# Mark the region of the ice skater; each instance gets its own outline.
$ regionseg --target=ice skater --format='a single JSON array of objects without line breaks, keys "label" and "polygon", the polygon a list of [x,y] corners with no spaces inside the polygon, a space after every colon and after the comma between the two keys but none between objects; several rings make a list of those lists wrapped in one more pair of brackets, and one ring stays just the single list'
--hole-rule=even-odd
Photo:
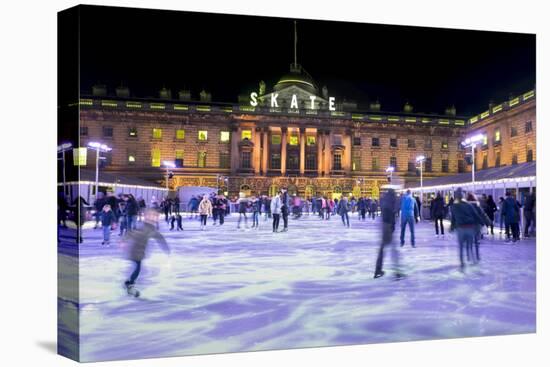
[{"label": "ice skater", "polygon": [[383,195],[380,201],[380,205],[382,220],[382,241],[378,253],[374,278],[382,277],[385,273],[383,270],[384,251],[387,246],[391,246],[391,256],[393,264],[395,281],[403,278],[404,274],[400,272],[399,263],[399,251],[396,244],[393,240],[393,233],[395,229],[395,225],[397,201],[396,195],[394,189],[390,187]]},{"label": "ice skater", "polygon": [[109,204],[105,204],[102,209],[102,210],[98,216],[99,220],[100,219],[103,231],[103,240],[102,245],[108,245],[110,242],[110,233],[111,229],[115,227],[116,223],[116,217]]},{"label": "ice skater", "polygon": [[170,249],[164,237],[156,230],[159,217],[159,213],[153,209],[146,209],[144,213],[144,222],[142,227],[134,231],[129,231],[122,241],[123,249],[125,249],[127,258],[135,264],[135,267],[129,278],[124,282],[124,286],[129,295],[139,297],[140,293],[135,287],[135,283],[141,271],[143,261],[145,257],[148,244],[151,239],[155,239],[162,249],[166,254],[170,254]]}]

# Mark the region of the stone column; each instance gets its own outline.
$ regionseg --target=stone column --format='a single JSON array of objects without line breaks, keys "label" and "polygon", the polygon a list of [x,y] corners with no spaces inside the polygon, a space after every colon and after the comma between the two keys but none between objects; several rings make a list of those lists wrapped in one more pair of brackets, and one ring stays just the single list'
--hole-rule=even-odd
[{"label": "stone column", "polygon": [[352,133],[350,130],[346,130],[346,131],[343,137],[343,144],[345,148],[343,159],[343,168],[347,176],[351,174],[351,164],[352,150],[351,152],[352,146],[352,140],[351,142],[352,137]]},{"label": "stone column", "polygon": [[288,131],[287,127],[282,127],[281,130],[281,174],[282,176],[286,175],[286,165],[287,145],[287,131]]},{"label": "stone column", "polygon": [[259,175],[260,174],[261,152],[261,128],[259,127],[255,127],[253,131],[253,145],[254,143],[253,150],[253,166],[255,175]]},{"label": "stone column", "polygon": [[300,128],[299,133],[300,131],[300,175],[304,176],[305,170],[305,155],[306,137],[305,128]]},{"label": "stone column", "polygon": [[322,130],[318,129],[317,132],[316,140],[317,148],[317,166],[318,176],[320,177],[322,176],[323,168],[323,161],[324,163],[323,156],[323,137]]},{"label": "stone column", "polygon": [[263,145],[262,150],[262,154],[261,169],[264,175],[267,175],[268,169],[269,146],[269,130],[267,127],[263,129],[262,133]]},{"label": "stone column", "polygon": [[330,139],[330,132],[329,130],[325,130],[324,135],[324,143],[325,147],[324,152],[324,168],[325,174],[326,176],[330,175],[330,173],[332,165],[332,149]]},{"label": "stone column", "polygon": [[240,165],[239,166],[240,157],[239,146],[240,128],[237,126],[232,126],[231,129],[231,153],[230,151],[231,157],[231,175],[236,175]]}]

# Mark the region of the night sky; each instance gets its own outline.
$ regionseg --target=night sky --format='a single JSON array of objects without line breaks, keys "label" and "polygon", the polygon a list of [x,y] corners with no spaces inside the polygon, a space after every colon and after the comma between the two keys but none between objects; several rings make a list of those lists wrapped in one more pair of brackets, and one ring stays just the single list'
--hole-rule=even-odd
[{"label": "night sky", "polygon": [[[383,111],[401,111],[406,100],[413,104],[415,112],[443,113],[446,106],[455,104],[458,115],[471,116],[486,110],[490,99],[500,102],[535,87],[535,36],[530,34],[472,31],[341,22],[298,20],[298,61],[312,76],[320,87],[327,85],[330,96],[358,101],[359,107],[368,106],[369,101],[379,99]],[[81,13],[81,92],[90,95],[92,85],[98,83],[106,84],[111,94],[122,83],[130,88],[131,95],[137,97],[157,97],[161,87],[170,88],[176,99],[178,89],[189,88],[195,100],[203,87],[212,93],[213,102],[236,102],[238,95],[256,90],[259,80],[265,80],[268,91],[283,74],[287,73],[293,58],[293,19],[184,12],[84,6]]]}]

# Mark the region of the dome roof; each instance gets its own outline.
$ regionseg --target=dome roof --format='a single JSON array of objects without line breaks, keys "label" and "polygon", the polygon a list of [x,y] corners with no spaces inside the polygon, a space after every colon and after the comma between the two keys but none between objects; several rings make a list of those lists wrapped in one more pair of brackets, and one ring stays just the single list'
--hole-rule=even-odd
[{"label": "dome roof", "polygon": [[286,88],[293,85],[297,86],[313,94],[318,94],[318,88],[312,77],[302,68],[298,65],[292,65],[290,72],[282,76],[276,84],[273,89],[276,91]]}]

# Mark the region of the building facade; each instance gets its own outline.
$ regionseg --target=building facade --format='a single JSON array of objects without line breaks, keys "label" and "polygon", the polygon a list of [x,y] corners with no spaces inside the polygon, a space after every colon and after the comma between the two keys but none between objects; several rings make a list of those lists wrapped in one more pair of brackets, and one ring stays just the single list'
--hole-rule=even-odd
[{"label": "building facade", "polygon": [[[387,167],[394,167],[393,178],[409,182],[419,181],[416,157],[424,154],[423,176],[429,178],[469,171],[461,143],[468,134],[482,132],[488,134],[488,140],[476,154],[476,164],[478,168],[517,163],[535,159],[535,101],[533,91],[498,105],[473,118],[457,117],[453,110],[444,115],[415,114],[408,103],[400,113],[383,113],[378,103],[372,104],[367,112],[358,112],[351,103],[336,101],[328,95],[326,88],[319,89],[309,75],[298,64],[292,64],[290,73],[282,77],[268,94],[265,90],[265,84],[261,83],[253,98],[240,98],[238,104],[213,103],[209,94],[203,91],[199,101],[191,101],[189,91],[180,91],[178,99],[172,99],[170,91],[162,90],[158,99],[130,98],[126,88],[118,89],[115,96],[109,97],[102,88],[80,98],[80,145],[84,146],[91,141],[99,141],[112,147],[111,153],[102,160],[102,170],[119,175],[144,179],[165,185],[167,179],[171,190],[183,186],[210,186],[233,196],[241,192],[248,194],[274,194],[280,187],[287,187],[290,192],[307,197],[319,194],[337,197],[343,194],[378,196],[379,187],[388,181]],[[172,177],[168,179],[165,161],[175,164]]]}]

